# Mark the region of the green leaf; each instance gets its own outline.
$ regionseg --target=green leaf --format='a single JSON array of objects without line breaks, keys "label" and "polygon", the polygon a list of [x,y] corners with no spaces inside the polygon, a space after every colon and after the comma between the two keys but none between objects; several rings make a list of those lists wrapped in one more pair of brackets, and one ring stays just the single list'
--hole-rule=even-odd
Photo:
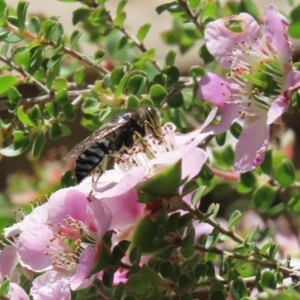
[{"label": "green leaf", "polygon": [[85,79],[85,69],[86,68],[82,67],[78,69],[77,69],[74,74],[73,77],[75,83],[79,85],[84,83]]},{"label": "green leaf", "polygon": [[300,212],[300,195],[298,194],[293,196],[292,196],[288,202],[288,209],[292,212],[296,214],[299,214]]},{"label": "green leaf", "polygon": [[190,277],[186,274],[181,274],[178,281],[178,288],[177,290],[179,295],[180,295],[186,292],[192,283],[192,281]]},{"label": "green leaf", "polygon": [[35,16],[30,19],[30,20],[26,25],[27,29],[31,32],[35,34],[38,34],[40,30],[41,26],[40,21],[38,17]]},{"label": "green leaf", "polygon": [[254,204],[257,209],[262,212],[267,212],[270,208],[275,199],[276,193],[273,187],[269,186],[271,185],[264,185],[258,186],[256,190],[254,192],[252,198]]},{"label": "green leaf", "polygon": [[289,26],[289,34],[294,38],[299,38],[300,36],[299,30],[300,26],[299,13],[300,15],[300,6],[298,3],[298,5],[294,7],[290,13],[290,20],[291,22]]},{"label": "green leaf", "polygon": [[199,55],[203,60],[205,63],[205,64],[209,64],[210,62],[214,61],[214,57],[210,54],[205,44],[200,48],[199,53]]},{"label": "green leaf", "polygon": [[95,51],[93,56],[94,58],[94,63],[98,63],[102,61],[104,59],[105,55],[105,51],[101,49],[100,49],[96,51]]},{"label": "green leaf", "polygon": [[169,261],[164,261],[160,264],[159,271],[162,277],[173,280],[174,279],[175,269],[173,264]]},{"label": "green leaf", "polygon": [[227,166],[232,166],[234,162],[234,151],[231,145],[228,145],[224,147],[221,153],[222,158],[224,162]]},{"label": "green leaf", "polygon": [[4,2],[6,1],[0,1],[0,26],[3,26],[5,23],[8,17],[9,13],[9,11],[6,3]]},{"label": "green leaf", "polygon": [[28,147],[30,143],[30,139],[28,135],[28,134],[23,131],[14,131],[13,134],[13,144],[5,148],[0,149],[0,153],[5,156],[10,157],[17,156],[24,152]]},{"label": "green leaf", "polygon": [[1,298],[5,299],[8,293],[9,289],[10,280],[6,279],[8,280],[3,280],[5,281],[1,282],[0,289],[0,298]]},{"label": "green leaf", "polygon": [[73,25],[76,25],[77,23],[85,21],[88,17],[92,11],[92,9],[87,7],[82,7],[78,9],[77,10],[73,11],[73,16],[72,21]]},{"label": "green leaf", "polygon": [[20,122],[24,124],[24,125],[31,126],[35,126],[35,124],[28,114],[27,113],[24,106],[19,106],[17,110],[17,116]]},{"label": "green leaf", "polygon": [[7,96],[10,102],[9,112],[15,112],[16,108],[17,109],[20,102],[21,96],[22,96],[19,92],[15,87],[10,87],[7,93]]},{"label": "green leaf", "polygon": [[131,248],[139,246],[142,254],[147,254],[156,252],[166,248],[170,244],[163,239],[160,244],[152,242],[157,235],[158,229],[162,226],[166,226],[167,221],[165,215],[158,215],[157,220],[152,220],[150,215],[147,215],[140,219],[140,221],[135,225],[134,230],[132,236]]},{"label": "green leaf", "polygon": [[188,0],[188,4],[191,9],[196,9],[200,6],[201,0]]},{"label": "green leaf", "polygon": [[137,38],[141,43],[144,40],[151,26],[151,24],[147,24],[149,23],[142,25],[139,29],[137,34]]},{"label": "green leaf", "polygon": [[123,27],[123,24],[126,18],[126,13],[123,11],[119,13],[118,14],[114,20],[113,19],[113,24],[117,27]]},{"label": "green leaf", "polygon": [[171,10],[177,8],[178,6],[178,4],[175,0],[174,2],[168,3],[163,4],[157,7],[156,10],[157,13],[160,14],[165,11],[167,10]]},{"label": "green leaf", "polygon": [[61,127],[60,124],[55,122],[56,123],[52,123],[50,127],[49,134],[50,138],[54,140],[60,138],[62,135],[63,137],[63,132]]},{"label": "green leaf", "polygon": [[58,91],[55,95],[55,99],[58,104],[62,106],[69,103],[69,101],[68,94],[66,90],[62,90]]},{"label": "green leaf", "polygon": [[178,94],[172,97],[168,97],[168,98],[167,102],[169,107],[172,108],[177,108],[181,107],[184,103],[184,99],[182,93],[178,93]]},{"label": "green leaf", "polygon": [[121,0],[118,4],[116,11],[117,14],[121,12],[122,12],[126,5],[128,1],[126,0]]},{"label": "green leaf", "polygon": [[64,116],[68,121],[73,121],[75,119],[77,111],[77,108],[72,105],[73,104],[68,103],[64,105],[62,109]]},{"label": "green leaf", "polygon": [[296,176],[294,167],[291,161],[287,159],[283,159],[281,164],[278,165],[275,171],[275,177],[281,186],[286,187],[294,183]]},{"label": "green leaf", "polygon": [[150,96],[153,101],[155,104],[159,104],[162,100],[163,99],[164,99],[167,94],[167,93],[166,89],[162,86],[158,84],[153,84],[155,85],[152,85],[149,91]]},{"label": "green leaf", "polygon": [[138,97],[145,92],[146,87],[148,82],[148,79],[144,76],[137,74],[138,75],[134,75],[129,78],[127,85],[129,92],[133,94]]},{"label": "green leaf", "polygon": [[46,109],[48,114],[53,118],[57,118],[59,113],[59,107],[57,102],[50,102],[52,103],[47,103],[45,106]]},{"label": "green leaf", "polygon": [[240,182],[237,187],[237,191],[241,193],[247,193],[249,192],[256,186],[257,182],[254,172],[245,172],[240,175]]},{"label": "green leaf", "polygon": [[264,162],[260,166],[264,173],[270,176],[273,174],[273,168],[272,153],[272,149],[271,151],[270,149],[266,151],[265,156]]},{"label": "green leaf", "polygon": [[231,214],[231,215],[229,219],[228,225],[228,229],[231,231],[235,230],[234,229],[234,226],[238,223],[242,216],[241,212],[237,210],[235,211]]},{"label": "green leaf", "polygon": [[125,75],[125,71],[123,66],[118,67],[114,68],[115,69],[111,72],[111,76],[110,79],[113,86],[114,86],[118,85],[124,76]]},{"label": "green leaf", "polygon": [[70,38],[70,48],[73,49],[75,48],[82,34],[82,32],[80,32],[80,31],[76,29],[76,30],[73,31]]},{"label": "green leaf", "polygon": [[93,98],[90,98],[90,97],[86,99],[82,106],[82,111],[87,114],[92,114],[99,111],[100,109],[100,104],[98,100]]},{"label": "green leaf", "polygon": [[239,12],[244,12],[248,13],[256,19],[258,19],[260,17],[260,13],[255,3],[251,0],[241,0],[240,3],[239,8]]},{"label": "green leaf", "polygon": [[239,124],[240,123],[234,122],[231,127],[230,130],[231,134],[237,139],[238,139],[240,135],[242,130],[242,126]]},{"label": "green leaf", "polygon": [[205,75],[205,72],[203,68],[198,66],[194,66],[190,68],[189,71],[189,76],[194,77],[201,77]]},{"label": "green leaf", "polygon": [[199,176],[202,180],[207,181],[211,181],[213,179],[214,175],[214,173],[212,172],[207,164],[204,164],[202,167],[201,172],[200,170]]},{"label": "green leaf", "polygon": [[186,227],[191,224],[194,220],[194,215],[193,215],[190,213],[186,213],[180,217],[178,221],[178,229],[182,229]]},{"label": "green leaf", "polygon": [[57,23],[49,19],[46,19],[42,24],[42,28],[44,33],[44,37],[46,41],[47,40],[51,39],[51,36],[52,30]]},{"label": "green leaf", "polygon": [[65,89],[67,89],[68,83],[67,79],[64,77],[57,77],[53,82],[53,88],[58,91]]},{"label": "green leaf", "polygon": [[120,50],[125,47],[128,43],[128,38],[125,36],[123,36],[118,42],[116,48],[118,50]]},{"label": "green leaf", "polygon": [[126,109],[136,109],[140,107],[139,99],[135,96],[134,95],[130,95],[127,100],[126,105]]},{"label": "green leaf", "polygon": [[19,27],[22,31],[25,28],[26,14],[29,3],[30,2],[20,1],[18,2],[17,11],[17,17],[19,25]]},{"label": "green leaf", "polygon": [[133,292],[137,294],[141,294],[145,293],[148,289],[148,283],[146,279],[143,275],[137,274],[132,274],[127,281],[126,286]]},{"label": "green leaf", "polygon": [[240,300],[244,297],[246,297],[248,296],[247,287],[245,283],[242,278],[243,277],[238,277],[238,278],[230,283],[230,293],[233,299],[234,300]]},{"label": "green leaf", "polygon": [[45,136],[43,131],[39,131],[36,136],[34,141],[33,144],[32,148],[31,153],[34,158],[38,158],[40,155],[42,151],[43,147],[45,143]]},{"label": "green leaf", "polygon": [[166,66],[161,72],[167,76],[167,84],[169,85],[173,85],[177,83],[179,79],[180,75],[180,73],[177,67],[173,66]]},{"label": "green leaf", "polygon": [[17,84],[19,80],[14,76],[12,75],[6,74],[4,75],[0,75],[0,95],[6,93],[9,89],[11,87]]},{"label": "green leaf", "polygon": [[266,271],[262,274],[261,283],[264,288],[269,288],[275,290],[277,285],[276,278],[274,273],[270,271]]},{"label": "green leaf", "polygon": [[30,57],[29,48],[26,46],[19,46],[14,50],[13,55],[13,61],[16,65],[20,66],[25,69],[23,70],[27,70],[29,69],[30,61]]},{"label": "green leaf", "polygon": [[197,205],[199,201],[200,201],[204,191],[206,187],[204,186],[202,186],[198,188],[194,193],[192,197],[192,203],[193,205]]},{"label": "green leaf", "polygon": [[227,132],[223,132],[225,133],[217,134],[215,137],[216,141],[218,145],[219,146],[223,146],[225,144],[226,140],[226,136]]},{"label": "green leaf", "polygon": [[153,195],[166,196],[172,196],[176,194],[180,185],[181,179],[181,159],[179,161],[167,167],[161,171],[157,173],[145,182],[138,185],[137,188],[140,192],[148,193]]}]

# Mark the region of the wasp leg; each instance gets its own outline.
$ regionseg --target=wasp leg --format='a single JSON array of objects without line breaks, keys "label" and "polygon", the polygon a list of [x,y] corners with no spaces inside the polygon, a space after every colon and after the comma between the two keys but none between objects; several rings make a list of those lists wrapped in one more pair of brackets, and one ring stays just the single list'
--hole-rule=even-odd
[{"label": "wasp leg", "polygon": [[133,136],[134,141],[138,139],[142,145],[145,151],[150,157],[154,158],[156,157],[155,154],[149,146],[149,145],[146,140],[145,140],[141,134],[135,131],[134,134],[134,138]]},{"label": "wasp leg", "polygon": [[109,157],[108,155],[104,155],[103,158],[100,168],[99,173],[95,182],[96,183],[97,183],[103,173],[106,171],[108,163],[108,157]]},{"label": "wasp leg", "polygon": [[152,124],[149,121],[146,121],[144,122],[145,126],[146,129],[146,126],[149,127],[151,131],[152,131],[156,138],[160,139],[162,138],[162,134],[161,129],[160,127],[159,130],[156,130]]}]

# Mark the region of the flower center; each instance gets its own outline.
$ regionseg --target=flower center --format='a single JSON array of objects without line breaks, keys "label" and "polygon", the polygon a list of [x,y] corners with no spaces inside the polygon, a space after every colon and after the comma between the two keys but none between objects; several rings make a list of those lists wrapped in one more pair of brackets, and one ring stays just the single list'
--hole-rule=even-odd
[{"label": "flower center", "polygon": [[175,135],[175,126],[169,122],[168,124],[164,125],[162,129],[162,137],[157,137],[152,134],[149,135],[144,138],[143,141],[138,140],[134,147],[128,151],[128,152],[117,157],[115,159],[116,166],[125,174],[133,167],[148,165],[150,169],[150,176],[157,172],[160,167],[156,165],[151,164],[151,160],[158,157],[166,152],[173,151],[177,148],[176,144]]},{"label": "flower center", "polygon": [[241,108],[241,113],[248,116],[266,114],[274,100],[282,93],[284,86],[283,66],[281,66],[277,58],[277,54],[267,42],[263,39],[259,40],[255,37],[254,39],[257,43],[250,45],[243,41],[236,43],[236,48],[229,54],[231,66],[231,71],[230,76],[234,82],[238,84],[239,88],[236,94],[232,94],[233,102],[231,103],[237,103]]}]

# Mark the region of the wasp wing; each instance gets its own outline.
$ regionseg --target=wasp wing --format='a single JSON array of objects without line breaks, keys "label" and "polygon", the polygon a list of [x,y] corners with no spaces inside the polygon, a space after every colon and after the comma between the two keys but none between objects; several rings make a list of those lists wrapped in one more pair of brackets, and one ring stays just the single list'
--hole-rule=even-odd
[{"label": "wasp wing", "polygon": [[76,156],[80,154],[89,148],[94,144],[100,141],[110,134],[111,133],[125,125],[128,121],[125,119],[121,119],[116,123],[110,122],[102,126],[97,130],[90,135],[85,139],[78,144],[64,157],[63,156],[63,160],[66,160],[74,156]]}]

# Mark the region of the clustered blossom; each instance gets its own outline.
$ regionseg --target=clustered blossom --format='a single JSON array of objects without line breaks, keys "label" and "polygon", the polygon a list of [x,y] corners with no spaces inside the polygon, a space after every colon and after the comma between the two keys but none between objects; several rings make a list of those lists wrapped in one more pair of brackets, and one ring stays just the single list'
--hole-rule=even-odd
[{"label": "clustered blossom", "polygon": [[[175,125],[170,123],[163,125],[161,138],[150,134],[143,142],[137,142],[132,149],[116,158],[114,168],[105,172],[96,183],[89,176],[80,185],[59,190],[51,195],[47,202],[34,208],[30,215],[24,216],[17,214],[17,223],[5,229],[4,234],[7,244],[0,253],[0,284],[7,277],[10,281],[8,295],[17,299],[30,299],[19,285],[20,275],[15,266],[20,265],[29,277],[35,273],[30,293],[34,300],[47,299],[71,299],[71,292],[90,287],[96,278],[101,279],[102,273],[94,269],[101,256],[103,248],[103,237],[109,230],[113,231],[112,243],[116,244],[122,238],[130,239],[135,226],[147,213],[145,204],[138,202],[138,189],[141,184],[162,173],[169,166],[181,162],[181,180],[191,179],[199,173],[208,156],[198,145],[211,134],[217,134],[228,130],[233,121],[243,116],[246,121],[236,149],[235,169],[242,172],[250,170],[259,165],[263,161],[269,138],[270,124],[278,120],[289,104],[291,94],[300,84],[300,73],[294,70],[289,61],[291,54],[291,46],[287,36],[288,22],[270,4],[265,17],[265,31],[261,38],[259,25],[250,15],[244,14],[211,22],[204,31],[207,47],[223,67],[231,70],[230,79],[211,73],[206,74],[199,83],[198,96],[211,102],[221,108],[222,118],[218,125],[209,125],[216,116],[217,108],[213,109],[201,127],[185,135],[177,133]],[[115,283],[126,282],[126,271],[119,269],[115,274]],[[233,33],[227,25],[234,21],[239,22],[242,33]],[[146,262],[149,257],[143,257],[141,262]],[[190,194],[183,200],[190,201]],[[197,228],[198,235],[204,228]],[[178,187],[179,194],[183,187]]]},{"label": "clustered blossom", "polygon": [[[33,280],[30,293],[34,300],[45,299],[71,299],[71,291],[88,288],[96,278],[101,278],[102,272],[93,273],[93,269],[101,255],[102,247],[102,238],[108,230],[114,230],[113,242],[117,243],[120,238],[130,239],[132,228],[145,214],[145,204],[138,202],[138,194],[136,188],[139,183],[144,182],[156,174],[163,171],[166,167],[181,160],[182,179],[194,177],[200,170],[208,157],[204,150],[196,146],[211,133],[201,133],[204,129],[213,119],[216,113],[216,108],[210,114],[202,126],[196,130],[186,135],[175,133],[175,125],[168,123],[162,127],[163,134],[161,138],[150,135],[145,138],[146,147],[138,143],[126,154],[121,155],[116,160],[114,169],[106,171],[97,183],[93,183],[91,177],[86,179],[78,186],[59,190],[51,195],[47,202],[34,208],[30,215],[24,216],[20,212],[16,215],[17,223],[5,229],[4,236],[12,245],[7,245],[0,254],[0,277],[1,283],[6,275],[11,281],[11,293],[22,293],[21,288],[16,284],[19,280],[19,274],[15,268],[18,263],[27,270],[37,273],[44,272]],[[115,284],[125,280],[126,271],[118,270],[115,277]],[[146,262],[148,258],[146,257],[141,260]]]},{"label": "clustered blossom", "polygon": [[[216,125],[210,125],[206,129],[217,134],[227,131],[235,120],[244,117],[244,125],[236,147],[234,167],[237,171],[244,172],[249,171],[260,165],[264,160],[266,150],[268,146],[270,133],[270,124],[279,123],[281,115],[288,109],[292,92],[300,86],[300,72],[296,71],[290,62],[292,53],[292,45],[288,38],[287,32],[289,23],[287,19],[277,12],[273,5],[268,5],[264,20],[264,32],[262,33],[259,25],[251,15],[245,13],[217,20],[208,24],[204,33],[207,48],[224,69],[230,69],[229,77],[225,77],[209,72],[200,80],[198,90],[198,97],[214,104],[220,108],[222,116],[220,122]],[[234,25],[239,30],[230,29]]]}]

